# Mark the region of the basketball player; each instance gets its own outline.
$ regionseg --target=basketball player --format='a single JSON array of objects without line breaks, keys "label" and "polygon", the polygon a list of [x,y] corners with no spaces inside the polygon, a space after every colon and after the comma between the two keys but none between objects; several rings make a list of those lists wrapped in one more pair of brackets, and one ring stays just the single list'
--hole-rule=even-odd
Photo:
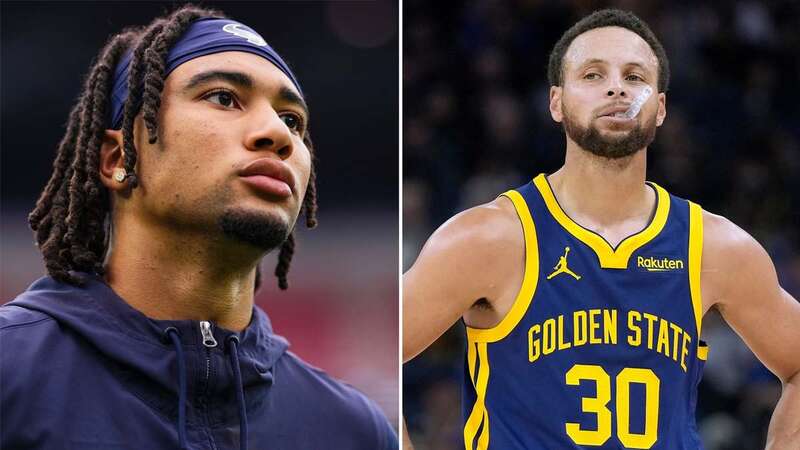
[{"label": "basketball player", "polygon": [[395,433],[377,406],[363,395],[287,352],[288,342],[273,333],[267,315],[253,304],[258,262],[267,253],[280,247],[278,278],[283,289],[293,249],[292,229],[302,209],[308,226],[314,226],[316,206],[308,111],[299,82],[281,57],[253,30],[214,11],[187,5],[141,29],[128,30],[112,37],[91,69],[56,155],[53,174],[29,218],[49,274],[0,310],[1,448],[6,449],[298,449],[325,448],[373,450],[398,447]]},{"label": "basketball player", "polygon": [[465,449],[702,449],[695,425],[696,388],[709,350],[701,339],[702,318],[715,307],[762,361],[783,383],[784,390],[770,424],[767,449],[800,449],[800,304],[778,285],[775,270],[767,253],[751,236],[726,219],[703,210],[696,204],[671,195],[657,184],[645,181],[647,149],[667,115],[666,100],[670,69],[662,46],[646,24],[629,12],[602,10],[591,14],[567,30],[552,50],[548,73],[551,86],[549,108],[553,120],[562,124],[566,135],[565,163],[556,173],[536,175],[531,182],[453,217],[433,234],[404,278],[404,361],[423,351],[460,317],[466,325],[467,343],[463,413],[463,436]]}]

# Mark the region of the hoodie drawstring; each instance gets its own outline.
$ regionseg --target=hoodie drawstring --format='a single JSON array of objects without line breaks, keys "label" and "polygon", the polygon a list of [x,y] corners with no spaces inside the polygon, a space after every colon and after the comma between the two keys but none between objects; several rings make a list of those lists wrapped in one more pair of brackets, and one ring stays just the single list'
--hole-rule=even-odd
[{"label": "hoodie drawstring", "polygon": [[186,421],[185,417],[186,401],[186,374],[185,361],[182,346],[179,338],[178,331],[175,327],[170,327],[165,330],[165,334],[170,338],[177,354],[178,366],[179,389],[178,412],[178,431],[180,450],[186,449]]},{"label": "hoodie drawstring", "polygon": [[[184,355],[178,332],[175,327],[169,327],[164,332],[166,336],[170,339],[176,351],[178,362],[179,393],[178,408],[178,431],[180,450],[186,450],[186,421],[185,417],[186,403],[186,372]],[[239,340],[237,336],[233,335],[228,337],[227,341],[231,365],[234,375],[239,413],[240,425],[240,450],[247,450],[248,426],[246,412],[246,408],[243,385],[238,357],[238,348]]]},{"label": "hoodie drawstring", "polygon": [[239,409],[240,423],[240,450],[247,450],[248,425],[247,421],[245,399],[240,367],[238,359],[238,348],[239,340],[237,336],[231,334],[227,339],[230,361],[234,375],[234,380],[236,384],[237,393],[237,400]]}]

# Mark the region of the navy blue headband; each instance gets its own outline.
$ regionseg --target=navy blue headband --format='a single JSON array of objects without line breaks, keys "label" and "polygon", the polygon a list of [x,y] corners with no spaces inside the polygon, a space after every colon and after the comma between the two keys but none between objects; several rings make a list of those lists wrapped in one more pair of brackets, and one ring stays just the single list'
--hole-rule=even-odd
[{"label": "navy blue headband", "polygon": [[[170,50],[166,59],[165,78],[178,66],[192,59],[202,56],[227,51],[240,51],[252,53],[263,57],[268,60],[289,77],[302,96],[302,91],[298,82],[286,63],[266,42],[259,34],[245,25],[229,19],[207,18],[195,21]],[[128,78],[130,63],[132,59],[132,52],[128,51],[122,58],[116,68],[113,81],[110,114],[109,121],[111,129],[121,129],[122,123],[124,104],[128,96]]]}]

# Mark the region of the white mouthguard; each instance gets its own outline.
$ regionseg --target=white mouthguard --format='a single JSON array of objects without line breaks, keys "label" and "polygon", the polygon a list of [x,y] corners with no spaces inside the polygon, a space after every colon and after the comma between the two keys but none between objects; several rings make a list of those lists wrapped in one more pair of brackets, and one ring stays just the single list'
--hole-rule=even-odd
[{"label": "white mouthguard", "polygon": [[624,114],[626,118],[630,119],[635,117],[640,112],[641,108],[653,92],[652,88],[650,86],[646,86],[644,90],[636,97],[628,110]]}]

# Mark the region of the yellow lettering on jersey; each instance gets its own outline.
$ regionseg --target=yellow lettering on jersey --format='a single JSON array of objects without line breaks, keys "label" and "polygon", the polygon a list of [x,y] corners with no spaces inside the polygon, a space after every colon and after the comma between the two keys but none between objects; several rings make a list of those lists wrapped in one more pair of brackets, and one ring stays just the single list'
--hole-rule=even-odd
[{"label": "yellow lettering on jersey", "polygon": [[564,335],[564,319],[563,315],[558,315],[558,351],[563,350],[571,348],[572,344],[564,341],[565,336]]},{"label": "yellow lettering on jersey", "polygon": [[580,385],[582,380],[595,381],[597,397],[584,397],[581,402],[582,412],[596,416],[597,429],[582,430],[580,423],[565,423],[566,432],[574,442],[580,445],[595,446],[601,446],[610,438],[612,427],[612,414],[607,406],[611,397],[610,377],[601,366],[576,364],[565,375],[567,385],[576,386]]},{"label": "yellow lettering on jersey", "polygon": [[673,323],[670,323],[670,326],[673,332],[673,342],[672,357],[674,361],[678,362],[678,352],[680,337],[683,331],[679,326]]},{"label": "yellow lettering on jersey", "polygon": [[587,341],[587,316],[586,311],[580,310],[574,312],[573,319],[573,323],[574,337],[573,342],[576,347],[579,346],[585,345]]},{"label": "yellow lettering on jersey", "polygon": [[638,311],[630,310],[628,316],[628,327],[632,334],[628,336],[628,344],[632,346],[637,346],[641,345],[641,327],[633,322],[641,322],[642,316]]},{"label": "yellow lettering on jersey", "polygon": [[[585,345],[618,345],[618,310],[614,309],[575,310],[572,314],[573,328],[571,332],[567,328],[570,318],[560,315],[547,319],[541,323],[532,325],[528,330],[528,359],[532,364],[543,356]],[[679,363],[684,372],[688,372],[687,358],[692,340],[691,336],[678,325],[653,314],[630,309],[627,313],[627,336],[625,342],[632,347],[642,346],[646,333],[647,348]]]},{"label": "yellow lettering on jersey", "polygon": [[657,316],[647,313],[643,313],[643,317],[647,320],[648,324],[648,330],[647,334],[648,340],[647,348],[651,350],[653,349],[653,330],[654,326],[653,325],[656,320],[658,320]]},{"label": "yellow lettering on jersey", "polygon": [[530,327],[528,331],[529,355],[529,362],[534,362],[539,358],[540,354],[540,342],[538,338],[534,338],[534,335],[538,335],[541,329],[539,324],[537,324]]},{"label": "yellow lettering on jersey", "polygon": [[600,328],[600,324],[597,318],[601,313],[601,309],[590,309],[589,312],[589,326],[590,330],[589,335],[589,340],[590,344],[599,344],[603,341],[596,335],[596,331]]},{"label": "yellow lettering on jersey", "polygon": [[606,309],[603,310],[604,322],[604,344],[617,344],[617,310],[614,309],[610,310]]},{"label": "yellow lettering on jersey", "polygon": [[685,373],[686,371],[687,373],[686,358],[689,350],[688,347],[691,342],[691,337],[688,333],[684,333],[683,336],[681,362],[681,366]]},{"label": "yellow lettering on jersey", "polygon": [[659,320],[658,339],[656,350],[659,353],[661,353],[668,357],[669,357],[669,351],[670,347],[669,342],[669,323],[663,318]]},{"label": "yellow lettering on jersey", "polygon": [[637,256],[637,267],[644,268],[649,271],[660,272],[671,270],[681,270],[685,267],[683,261],[679,259],[670,259],[665,257],[661,259],[657,259],[654,257],[647,257]]},{"label": "yellow lettering on jersey", "polygon": [[[620,441],[626,448],[637,449],[649,449],[657,442],[658,430],[660,380],[651,369],[635,368],[628,367],[622,370],[616,378],[616,389],[617,435]],[[645,388],[645,427],[643,435],[630,431],[630,387],[632,383],[643,384]]]},{"label": "yellow lettering on jersey", "polygon": [[556,321],[551,318],[545,321],[543,325],[543,331],[542,335],[543,343],[542,348],[543,346],[542,352],[545,356],[555,351],[556,343]]}]

